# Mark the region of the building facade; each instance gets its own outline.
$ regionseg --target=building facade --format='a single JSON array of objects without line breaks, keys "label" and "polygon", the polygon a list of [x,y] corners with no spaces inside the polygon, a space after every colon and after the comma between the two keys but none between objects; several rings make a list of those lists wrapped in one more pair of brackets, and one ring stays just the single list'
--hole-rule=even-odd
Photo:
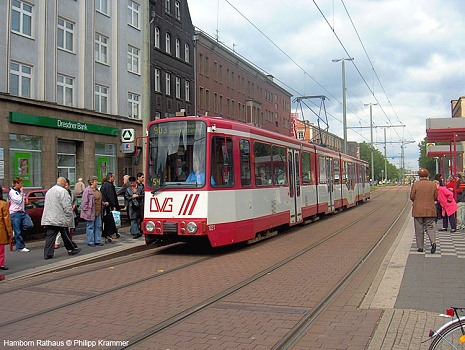
[{"label": "building facade", "polygon": [[290,135],[291,94],[274,82],[272,76],[263,72],[252,64],[232,51],[204,32],[196,29],[194,42],[196,49],[196,71],[195,75],[197,80],[196,89],[196,115],[210,115],[237,120],[286,135]]},{"label": "building facade", "polygon": [[[291,135],[297,139],[324,146],[339,152],[343,152],[343,138],[329,132],[306,120],[299,120],[299,116],[298,113],[291,113],[291,120],[292,130]],[[347,151],[349,155],[360,158],[360,148],[358,143],[352,141],[347,143]]]},{"label": "building facade", "polygon": [[120,131],[124,128],[134,128],[139,136],[142,130],[141,111],[142,86],[141,77],[143,69],[141,55],[143,40],[142,30],[143,14],[140,3],[130,0],[64,0],[58,1],[24,0],[8,0],[0,2],[0,13],[4,13],[4,20],[0,27],[0,56],[5,64],[0,65],[0,116],[3,126],[0,131],[0,182],[8,186],[19,171],[18,164],[25,159],[30,162],[25,187],[47,187],[54,183],[57,176],[67,176],[73,184],[77,177],[96,175],[101,179],[105,172],[115,172],[119,179],[124,173],[135,174],[138,170],[132,164],[132,157],[120,152]]},{"label": "building facade", "polygon": [[186,0],[150,0],[150,75],[151,79],[150,86],[150,120],[174,116],[182,111],[187,115],[195,114],[194,103],[195,82],[194,69],[194,47],[193,43],[194,29]]}]

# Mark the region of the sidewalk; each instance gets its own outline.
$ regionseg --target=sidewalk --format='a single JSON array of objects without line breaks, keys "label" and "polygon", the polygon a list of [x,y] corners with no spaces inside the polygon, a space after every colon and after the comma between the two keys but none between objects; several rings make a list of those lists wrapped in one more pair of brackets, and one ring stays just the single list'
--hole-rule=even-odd
[{"label": "sidewalk", "polygon": [[56,271],[93,262],[107,258],[109,255],[116,256],[126,255],[147,249],[144,238],[133,239],[129,232],[129,226],[124,226],[118,230],[121,236],[119,239],[114,239],[112,244],[106,243],[102,246],[89,247],[86,242],[85,234],[74,235],[73,240],[81,250],[77,255],[69,256],[65,248],[62,243],[59,248],[55,250],[54,258],[49,260],[45,260],[43,251],[44,247],[45,239],[33,242],[26,242],[26,247],[31,251],[26,253],[15,251],[10,251],[9,246],[5,246],[5,266],[10,269],[6,271],[0,271],[1,274],[5,275],[6,280],[10,280],[30,277],[52,271]]},{"label": "sidewalk", "polygon": [[437,232],[442,226],[442,220],[436,224],[436,236],[437,250],[435,254],[430,254],[430,242],[425,234],[425,253],[417,253],[413,224],[413,218],[409,217],[406,221],[377,275],[370,290],[360,308],[382,309],[384,312],[368,349],[427,349],[430,342],[421,343],[428,339],[428,333],[430,329],[436,329],[451,319],[444,316],[446,308],[453,306],[465,306],[463,286],[465,279],[465,232]]}]

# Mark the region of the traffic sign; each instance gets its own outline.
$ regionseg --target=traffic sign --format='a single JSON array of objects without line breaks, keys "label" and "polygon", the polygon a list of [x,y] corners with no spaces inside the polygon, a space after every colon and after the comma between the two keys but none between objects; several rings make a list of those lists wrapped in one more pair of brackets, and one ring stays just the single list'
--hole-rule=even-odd
[{"label": "traffic sign", "polygon": [[120,149],[122,153],[134,153],[135,149],[135,146],[133,142],[123,142],[121,145]]},{"label": "traffic sign", "polygon": [[128,143],[133,142],[135,138],[135,129],[122,129],[121,132],[121,142],[126,143],[124,142]]}]

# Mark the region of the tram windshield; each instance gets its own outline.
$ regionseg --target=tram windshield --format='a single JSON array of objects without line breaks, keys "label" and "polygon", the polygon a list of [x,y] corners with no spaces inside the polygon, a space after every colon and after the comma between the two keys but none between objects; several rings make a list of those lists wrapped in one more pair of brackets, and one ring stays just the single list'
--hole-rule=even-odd
[{"label": "tram windshield", "polygon": [[205,185],[205,171],[206,129],[206,125],[203,121],[195,120],[181,120],[152,124],[148,131],[148,141],[149,145],[148,154],[148,179],[147,184],[150,188],[157,189],[161,187],[179,188],[180,187],[201,187]]}]

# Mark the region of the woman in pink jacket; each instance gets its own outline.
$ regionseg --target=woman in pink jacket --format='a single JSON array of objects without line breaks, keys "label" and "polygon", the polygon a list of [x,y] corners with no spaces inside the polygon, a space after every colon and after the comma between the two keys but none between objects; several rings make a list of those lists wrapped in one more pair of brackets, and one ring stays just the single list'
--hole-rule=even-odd
[{"label": "woman in pink jacket", "polygon": [[443,224],[443,228],[438,231],[447,231],[448,227],[448,221],[450,224],[451,228],[450,232],[456,232],[456,219],[455,214],[458,208],[458,206],[454,198],[454,193],[450,190],[444,186],[440,186],[438,181],[434,180],[438,189],[438,201],[442,208]]}]

